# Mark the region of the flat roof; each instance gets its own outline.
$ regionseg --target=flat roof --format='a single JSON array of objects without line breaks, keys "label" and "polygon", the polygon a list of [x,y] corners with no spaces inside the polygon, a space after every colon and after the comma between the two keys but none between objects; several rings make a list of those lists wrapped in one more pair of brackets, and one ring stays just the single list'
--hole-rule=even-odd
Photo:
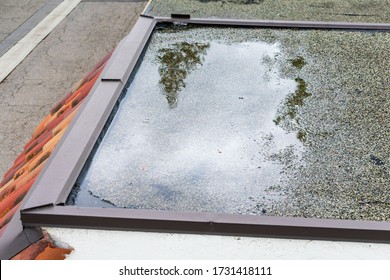
[{"label": "flat roof", "polygon": [[[124,86],[136,66],[153,30],[157,23],[168,22],[173,22],[177,24],[212,24],[230,26],[248,26],[341,29],[357,30],[361,29],[376,30],[389,30],[388,24],[321,23],[266,21],[214,20],[166,18],[152,18],[143,16],[138,22],[129,36],[124,39],[116,51],[102,75],[100,82],[95,85],[94,90],[73,123],[39,178],[34,190],[22,208],[22,221],[25,226],[55,226],[139,230],[185,232],[219,234],[236,234],[293,238],[299,238],[377,242],[389,242],[389,234],[390,226],[388,222],[342,220],[243,215],[206,213],[195,213],[143,210],[92,208],[64,206],[69,194],[93,148],[94,144],[105,131],[110,120],[111,112],[116,108]],[[47,189],[48,184],[53,188]]]}]

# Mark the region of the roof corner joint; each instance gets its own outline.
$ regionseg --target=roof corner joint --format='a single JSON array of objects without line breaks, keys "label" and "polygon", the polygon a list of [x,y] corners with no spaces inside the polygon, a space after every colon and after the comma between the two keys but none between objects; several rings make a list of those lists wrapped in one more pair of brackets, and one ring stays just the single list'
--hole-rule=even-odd
[{"label": "roof corner joint", "polygon": [[191,18],[190,14],[171,14],[171,18],[174,19],[189,19]]}]

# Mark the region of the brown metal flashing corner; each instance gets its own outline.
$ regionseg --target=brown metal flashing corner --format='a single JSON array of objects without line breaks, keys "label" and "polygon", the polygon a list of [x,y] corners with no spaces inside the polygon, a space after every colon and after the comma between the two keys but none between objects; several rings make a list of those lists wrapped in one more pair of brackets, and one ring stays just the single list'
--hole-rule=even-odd
[{"label": "brown metal flashing corner", "polygon": [[[186,23],[202,25],[212,25],[246,27],[279,28],[345,29],[366,30],[390,30],[390,24],[363,24],[357,23],[317,22],[267,21],[173,18],[154,18],[142,16],[128,36],[122,41],[110,60],[100,78],[93,93],[89,95],[72,124],[61,141],[47,166],[37,180],[32,194],[22,209],[21,218],[24,226],[46,226],[88,228],[132,230],[232,235],[266,236],[271,237],[352,241],[390,243],[390,222],[381,222],[298,218],[237,215],[210,213],[196,213],[136,210],[111,208],[87,208],[72,206],[63,206],[73,186],[80,174],[96,142],[110,117],[111,113],[118,104],[124,86],[133,72],[157,23]],[[48,194],[47,186],[51,186]]]},{"label": "brown metal flashing corner", "polygon": [[7,260],[11,258],[17,254],[43,237],[41,230],[39,228],[29,227],[24,227],[21,222],[20,212],[17,211],[10,222],[9,222],[5,231],[0,238],[0,260]]}]

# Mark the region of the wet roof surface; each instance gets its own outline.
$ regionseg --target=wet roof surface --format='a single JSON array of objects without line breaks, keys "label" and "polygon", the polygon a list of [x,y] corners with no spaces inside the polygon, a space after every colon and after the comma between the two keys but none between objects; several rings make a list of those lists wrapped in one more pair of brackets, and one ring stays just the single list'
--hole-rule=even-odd
[{"label": "wet roof surface", "polygon": [[149,14],[153,16],[169,16],[174,13],[189,14],[195,18],[207,18],[211,17],[224,18],[258,19],[279,20],[329,21],[354,22],[371,22],[386,23],[390,21],[390,6],[388,0],[377,0],[375,1],[361,0],[278,0],[178,0],[153,0]]},{"label": "wet roof surface", "polygon": [[96,154],[75,201],[77,205],[184,211],[232,213],[346,219],[389,220],[389,128],[389,93],[390,77],[386,67],[389,63],[389,49],[390,33],[366,32],[224,28],[189,28],[185,29],[164,29],[155,33],[135,78],[109,130]]}]

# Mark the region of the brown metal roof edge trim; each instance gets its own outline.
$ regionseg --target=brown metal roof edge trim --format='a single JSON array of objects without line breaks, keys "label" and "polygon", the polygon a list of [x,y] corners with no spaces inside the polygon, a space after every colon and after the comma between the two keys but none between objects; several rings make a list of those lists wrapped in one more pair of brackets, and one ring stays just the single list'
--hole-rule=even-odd
[{"label": "brown metal roof edge trim", "polygon": [[108,63],[106,67],[101,76],[102,81],[107,80],[115,80],[120,79],[124,85],[127,81],[137,62],[139,57],[143,50],[155,26],[156,22],[153,18],[141,15],[133,27],[131,31],[120,43],[114,52],[112,58]]},{"label": "brown metal roof edge trim", "polygon": [[7,260],[14,256],[43,237],[42,233],[40,229],[27,227],[23,227],[21,220],[20,212],[18,210],[8,224],[6,230],[0,238],[0,260]]},{"label": "brown metal roof edge trim", "polygon": [[390,24],[384,23],[370,23],[348,22],[333,22],[311,21],[299,21],[277,20],[254,20],[232,19],[218,19],[210,18],[206,19],[200,18],[181,18],[159,17],[154,17],[154,19],[160,22],[171,22],[189,24],[207,24],[216,25],[235,26],[239,26],[246,27],[244,26],[261,27],[288,28],[316,29],[341,29],[364,30],[390,30]]},{"label": "brown metal roof edge trim", "polygon": [[[143,50],[149,39],[156,24],[162,22],[190,23],[202,25],[231,25],[239,27],[260,27],[352,29],[390,30],[390,24],[323,23],[276,21],[261,21],[206,19],[187,19],[153,18],[141,16],[130,34],[123,40],[111,59],[101,77],[105,82],[100,80],[94,93],[89,95],[72,124],[58,146],[55,154],[47,167],[37,180],[34,187],[34,191],[22,208],[21,218],[24,226],[55,226],[112,229],[157,231],[239,235],[264,236],[290,238],[354,241],[390,243],[390,222],[380,222],[313,219],[281,217],[245,216],[203,213],[192,213],[157,211],[145,211],[125,209],[85,208],[73,206],[56,206],[64,203],[79,175],[114,106],[118,99],[125,83],[132,73]],[[129,63],[126,68],[118,62],[125,58]]]},{"label": "brown metal roof edge trim", "polygon": [[22,218],[25,225],[33,226],[84,228],[114,230],[124,230],[206,234],[254,236],[263,237],[343,241],[362,242],[390,243],[390,223],[385,222],[338,220],[286,217],[241,215],[213,213],[196,213],[148,210],[137,210],[118,208],[93,208],[69,206],[52,206],[43,208],[23,211]]}]

